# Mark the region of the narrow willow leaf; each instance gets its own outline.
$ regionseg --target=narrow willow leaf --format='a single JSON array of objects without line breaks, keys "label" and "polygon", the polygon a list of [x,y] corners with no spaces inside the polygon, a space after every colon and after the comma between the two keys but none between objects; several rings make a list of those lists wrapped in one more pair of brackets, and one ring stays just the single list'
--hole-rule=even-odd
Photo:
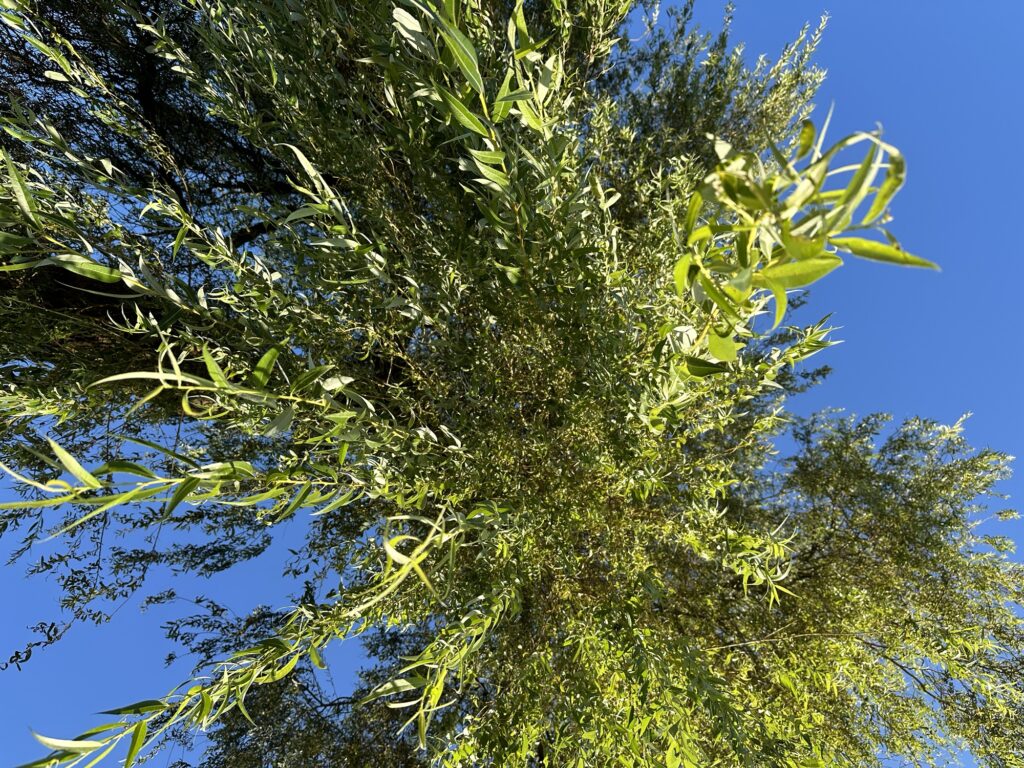
[{"label": "narrow willow leaf", "polygon": [[720,373],[725,373],[730,370],[727,366],[701,358],[687,355],[684,358],[686,370],[693,376],[702,377]]},{"label": "narrow willow leaf", "polygon": [[694,192],[691,196],[687,207],[687,211],[685,221],[685,229],[688,235],[694,231],[704,202],[702,195],[698,192]]},{"label": "narrow willow leaf", "polygon": [[470,149],[469,151],[475,160],[491,165],[499,165],[505,160],[505,153],[501,151],[490,151]]},{"label": "narrow willow leaf", "polygon": [[84,485],[90,488],[102,488],[103,484],[93,475],[84,468],[76,459],[53,440],[49,438],[48,443],[56,456],[65,469]]},{"label": "narrow willow leaf", "polygon": [[775,305],[773,324],[770,330],[774,330],[781,324],[787,310],[788,301],[784,287],[777,282],[769,278],[764,276],[763,272],[754,281],[772,291]]},{"label": "narrow willow leaf", "polygon": [[11,272],[32,269],[41,266],[46,265],[48,261],[40,259],[41,260],[26,261],[3,265],[0,265],[0,272]]},{"label": "narrow willow leaf", "polygon": [[145,741],[148,729],[147,720],[141,720],[133,727],[129,749],[124,762],[124,768],[131,768],[135,761]]},{"label": "narrow willow leaf", "polygon": [[508,188],[509,184],[509,178],[505,173],[476,160],[475,165],[484,178],[492,182],[503,190]]},{"label": "narrow willow leaf", "polygon": [[149,479],[157,479],[158,477],[153,471],[146,467],[134,462],[125,460],[112,460],[104,464],[93,472],[98,475],[105,474],[128,474]]},{"label": "narrow willow leaf", "polygon": [[824,250],[826,239],[824,236],[812,238],[791,234],[784,229],[781,236],[782,243],[788,255],[797,260],[803,260],[813,258],[819,256]]},{"label": "narrow willow leaf", "polygon": [[313,665],[320,669],[326,669],[326,664],[319,650],[314,646],[310,646],[308,650],[308,654]]},{"label": "narrow willow leaf", "polygon": [[46,737],[34,732],[33,733],[34,738],[44,746],[55,751],[61,751],[75,753],[88,753],[105,746],[105,742],[90,740],[69,740]]},{"label": "narrow willow leaf", "polygon": [[823,255],[798,261],[770,265],[761,270],[760,275],[783,289],[800,287],[808,285],[823,277],[843,264],[842,260],[834,256]]},{"label": "narrow willow leaf", "polygon": [[528,101],[523,101],[518,104],[518,109],[524,123],[533,130],[540,132],[544,132],[544,123],[539,114]]},{"label": "narrow willow leaf", "polygon": [[54,254],[43,262],[55,265],[74,273],[103,283],[116,283],[121,281],[122,276],[119,270],[102,265],[84,256],[73,253]]},{"label": "narrow willow leaf", "polygon": [[693,262],[693,258],[691,254],[687,253],[678,260],[675,265],[673,271],[673,275],[676,291],[679,296],[683,296],[689,289],[690,285],[690,272]]},{"label": "narrow willow leaf", "polygon": [[550,36],[539,41],[527,45],[517,49],[514,55],[517,60],[521,60],[524,58],[532,58],[531,55],[540,50],[543,49],[552,38]]},{"label": "narrow willow leaf", "polygon": [[519,90],[501,95],[496,99],[496,103],[503,104],[512,104],[532,99],[534,95],[533,92],[527,89]]},{"label": "narrow willow leaf", "polygon": [[427,58],[436,58],[436,52],[430,40],[424,33],[422,27],[417,19],[400,7],[395,7],[393,11],[394,25],[399,33],[418,53]]},{"label": "narrow willow leaf", "polygon": [[481,120],[474,114],[452,93],[438,85],[437,89],[448,108],[451,113],[460,124],[469,129],[482,136],[488,137],[489,133]]},{"label": "narrow willow leaf", "polygon": [[95,497],[75,499],[78,504],[100,504],[97,508],[77,518],[50,536],[48,540],[56,538],[74,529],[99,516],[116,506],[154,496],[163,491],[166,487],[162,485],[140,485],[125,492]]},{"label": "narrow willow leaf", "polygon": [[874,198],[868,212],[861,223],[868,224],[873,222],[884,213],[896,192],[902,187],[906,177],[906,168],[904,158],[894,151],[890,153],[889,166],[884,180]]},{"label": "narrow willow leaf", "polygon": [[230,389],[231,386],[223,370],[214,358],[207,345],[204,344],[202,350],[202,356],[210,377],[214,384],[221,388]]},{"label": "narrow willow leaf", "polygon": [[16,203],[26,218],[32,223],[38,225],[38,220],[36,216],[36,203],[28,186],[13,161],[4,149],[0,148],[0,153],[4,158]]},{"label": "narrow willow leaf", "polygon": [[202,690],[200,693],[200,705],[197,715],[197,719],[201,726],[205,728],[209,716],[213,706],[213,701],[207,690]]},{"label": "narrow willow leaf", "polygon": [[512,107],[512,103],[504,99],[509,93],[514,72],[513,68],[509,68],[499,89],[494,103],[492,107],[492,119],[495,124],[502,122],[508,115]]},{"label": "narrow willow leaf", "polygon": [[741,322],[741,318],[737,313],[737,309],[733,303],[703,271],[698,276],[698,281],[701,287],[712,301],[722,312],[725,317],[730,321],[737,324]]},{"label": "narrow willow leaf", "polygon": [[164,507],[163,512],[163,519],[170,519],[175,509],[200,485],[200,479],[192,476],[181,481],[170,499]]},{"label": "narrow willow leaf", "polygon": [[687,237],[687,245],[693,245],[699,242],[712,238],[714,234],[710,226],[705,225],[690,231]]},{"label": "narrow willow leaf", "polygon": [[96,754],[88,763],[83,766],[83,768],[95,768],[114,750],[117,745],[117,741],[111,741],[106,748]]},{"label": "narrow willow leaf", "polygon": [[307,175],[318,186],[322,183],[320,175],[316,170],[303,152],[297,147],[291,144],[286,143],[282,143],[278,146],[284,146],[291,150]]},{"label": "narrow willow leaf", "polygon": [[814,146],[815,134],[815,129],[813,123],[809,120],[805,120],[801,123],[796,154],[796,158],[800,159],[807,155]]},{"label": "narrow willow leaf", "polygon": [[31,500],[24,500],[20,499],[16,501],[0,502],[0,510],[5,509],[25,509],[55,507],[65,503],[72,502],[78,499],[77,493],[64,496]]},{"label": "narrow willow leaf", "polygon": [[418,679],[397,678],[384,683],[373,690],[370,696],[376,698],[420,689],[425,681]]},{"label": "narrow willow leaf", "polygon": [[255,387],[259,389],[265,388],[268,383],[274,367],[279,355],[279,349],[276,347],[272,347],[260,358],[250,377],[250,383]]},{"label": "narrow willow leaf", "polygon": [[0,249],[14,249],[29,245],[35,242],[32,238],[22,236],[7,232],[0,231]]},{"label": "narrow willow leaf", "polygon": [[322,365],[305,371],[294,379],[291,384],[290,391],[295,394],[303,392],[313,384],[318,381],[327,373],[333,369],[334,365]]},{"label": "narrow willow leaf", "polygon": [[235,705],[246,720],[254,727],[257,725],[246,708],[244,702],[244,694],[238,696],[235,701]]},{"label": "narrow willow leaf", "polygon": [[269,437],[276,436],[285,433],[290,429],[295,416],[295,408],[289,405],[268,424],[263,433],[264,436]]},{"label": "narrow willow leaf", "polygon": [[938,265],[932,262],[909,253],[895,246],[877,241],[854,237],[840,237],[838,238],[830,238],[830,243],[838,248],[863,258],[901,265],[938,269]]},{"label": "narrow willow leaf", "polygon": [[88,384],[90,388],[113,382],[137,380],[157,380],[168,386],[178,386],[193,385],[197,387],[214,387],[214,383],[210,380],[188,374],[175,372],[161,372],[140,371],[113,375]]},{"label": "narrow willow leaf", "polygon": [[129,442],[149,448],[172,458],[193,468],[198,468],[199,464],[192,459],[174,450],[145,439],[131,436],[123,435],[121,438]]},{"label": "narrow willow leaf", "polygon": [[100,712],[100,714],[121,715],[138,715],[165,710],[168,706],[165,702],[158,700],[144,700],[132,704]]},{"label": "narrow willow leaf", "polygon": [[262,679],[267,682],[274,682],[284,678],[294,669],[300,657],[300,654],[293,654],[284,664],[272,670]]},{"label": "narrow willow leaf", "polygon": [[439,16],[438,20],[442,26],[441,32],[460,69],[470,85],[477,93],[484,94],[484,85],[478,63],[476,51],[471,41],[454,25]]}]

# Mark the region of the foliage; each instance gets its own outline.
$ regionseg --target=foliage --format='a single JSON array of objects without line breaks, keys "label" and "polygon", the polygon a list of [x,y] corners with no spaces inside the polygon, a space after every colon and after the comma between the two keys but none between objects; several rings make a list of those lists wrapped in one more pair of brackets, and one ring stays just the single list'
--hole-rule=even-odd
[{"label": "foliage", "polygon": [[[3,314],[28,328],[27,343],[0,336],[4,468],[30,492],[6,507],[5,532],[22,531],[22,552],[50,533],[65,548],[48,567],[62,571],[69,604],[81,616],[103,618],[93,601],[130,595],[155,562],[212,571],[261,551],[277,524],[301,514],[314,521],[296,570],[308,574],[308,591],[290,612],[221,633],[230,649],[169,696],[110,711],[115,718],[74,740],[40,739],[54,752],[37,763],[86,764],[124,747],[127,765],[172,728],[220,723],[225,735],[256,714],[312,731],[308,742],[275,741],[293,762],[318,754],[382,765],[871,765],[887,753],[923,765],[949,746],[967,746],[990,765],[1020,765],[1021,571],[975,532],[973,500],[1006,472],[1002,456],[969,451],[955,428],[912,422],[877,447],[878,420],[800,424],[791,468],[771,466],[770,441],[782,424],[777,396],[793,365],[828,345],[824,323],[769,337],[786,316],[787,294],[838,268],[842,254],[926,267],[882,228],[905,173],[902,156],[873,133],[853,134],[828,148],[802,116],[818,77],[799,44],[774,65],[745,70],[723,36],[712,43],[677,27],[639,50],[617,42],[631,5],[623,0],[541,3],[194,0],[183,6],[109,5],[135,24],[116,56],[98,57],[96,37],[68,11],[39,12],[19,0],[3,0],[3,18],[26,61],[43,62],[44,99],[27,64],[5,114],[0,225]],[[371,635],[381,666],[368,674],[362,703],[339,720],[307,707],[326,644]],[[146,109],[138,75],[117,76],[151,55],[168,91]],[[115,532],[138,546],[104,546]],[[167,128],[185,114],[180,142]]]}]

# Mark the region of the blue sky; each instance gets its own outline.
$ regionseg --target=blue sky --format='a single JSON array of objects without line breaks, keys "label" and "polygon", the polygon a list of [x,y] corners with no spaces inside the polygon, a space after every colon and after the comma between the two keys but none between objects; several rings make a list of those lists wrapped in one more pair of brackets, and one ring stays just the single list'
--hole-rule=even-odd
[{"label": "blue sky", "polygon": [[[860,414],[888,410],[898,418],[919,415],[950,422],[971,411],[966,433],[973,444],[1024,456],[1024,409],[1021,405],[1022,350],[1019,293],[1024,271],[1018,245],[1024,193],[1019,177],[1023,160],[1015,141],[1024,113],[1021,96],[1024,6],[1019,0],[988,0],[970,7],[949,1],[853,0],[737,0],[735,39],[747,41],[747,53],[775,55],[803,24],[829,11],[832,17],[817,59],[830,73],[819,97],[818,121],[833,101],[832,138],[882,123],[886,140],[901,148],[909,165],[908,183],[895,202],[892,228],[906,248],[942,265],[942,272],[932,273],[854,261],[816,286],[804,320],[831,312],[842,343],[815,359],[836,369],[828,381],[793,404],[801,414],[833,405]],[[27,728],[57,736],[68,736],[96,722],[88,714],[166,691],[188,674],[187,664],[165,669],[162,658],[172,649],[159,626],[182,607],[160,606],[142,614],[131,601],[105,626],[78,626],[58,646],[43,651],[22,670],[0,671],[0,768],[40,756]],[[264,556],[212,580],[193,583],[194,591],[215,596],[242,613],[261,601],[280,606],[286,598],[278,577],[288,541],[282,541]],[[0,570],[6,620],[0,627],[0,654],[4,657],[30,639],[26,626],[59,617],[52,584],[22,579],[18,568]],[[697,17],[707,29],[717,30],[723,2],[698,0]],[[356,652],[340,648],[331,655],[336,681],[350,676]],[[1024,494],[1024,472],[1001,487],[1017,505]],[[1024,544],[1024,525],[1014,523],[1009,532]],[[152,765],[172,763],[173,755],[161,755]]]}]

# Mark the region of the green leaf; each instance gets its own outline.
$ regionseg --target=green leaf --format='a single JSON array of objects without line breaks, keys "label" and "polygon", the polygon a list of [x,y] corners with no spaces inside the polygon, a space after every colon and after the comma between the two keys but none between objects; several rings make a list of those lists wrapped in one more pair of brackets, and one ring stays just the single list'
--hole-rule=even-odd
[{"label": "green leaf", "polygon": [[519,90],[501,95],[496,99],[496,103],[503,104],[511,104],[532,99],[534,95],[532,91],[527,89]]},{"label": "green leaf", "polygon": [[737,351],[738,347],[731,334],[726,336],[720,336],[713,332],[709,334],[708,341],[709,350],[713,357],[722,362],[731,362],[737,360]]},{"label": "green leaf", "polygon": [[167,709],[167,704],[159,700],[144,700],[132,704],[100,712],[100,714],[121,715],[139,715],[163,710]]},{"label": "green leaf", "polygon": [[[824,255],[797,261],[770,265],[761,270],[760,276],[784,289],[801,287],[813,283],[844,263],[838,257]],[[757,274],[754,279],[758,282]]]},{"label": "green leaf", "polygon": [[96,474],[112,474],[116,473],[129,474],[148,479],[157,479],[158,475],[148,468],[137,463],[125,460],[112,460],[104,464],[93,473]]},{"label": "green leaf", "polygon": [[692,376],[703,377],[720,373],[725,373],[730,370],[727,366],[701,358],[688,355],[684,356],[685,368]]},{"label": "green leaf", "polygon": [[213,386],[213,382],[202,378],[172,371],[155,372],[145,371],[137,371],[109,376],[91,383],[87,386],[90,388],[118,381],[143,380],[157,380],[167,385],[179,386],[192,385],[199,387]]},{"label": "green leaf", "polygon": [[691,267],[693,263],[693,258],[691,254],[687,253],[679,259],[676,263],[673,271],[673,275],[676,291],[679,296],[683,296],[689,289],[690,285],[690,279],[689,275]]},{"label": "green leaf", "polygon": [[75,753],[88,753],[105,746],[105,742],[92,740],[69,740],[46,737],[34,732],[33,733],[34,738],[44,746],[55,751],[61,751]]},{"label": "green leaf", "polygon": [[826,238],[824,236],[813,238],[790,234],[788,227],[784,227],[781,236],[782,243],[788,255],[797,260],[804,260],[819,256],[824,250]]},{"label": "green leaf", "polygon": [[830,238],[830,243],[838,248],[863,258],[901,265],[938,269],[938,265],[932,262],[909,253],[893,245],[877,241],[854,237],[840,237],[838,238]]},{"label": "green leaf", "polygon": [[892,198],[902,186],[906,177],[906,169],[905,162],[902,156],[894,151],[890,151],[889,166],[884,180],[874,198],[868,212],[861,223],[866,224],[871,223],[883,214]]},{"label": "green leaf", "polygon": [[278,146],[284,146],[291,150],[307,175],[318,186],[321,182],[321,178],[319,174],[305,155],[299,148],[291,144],[286,143],[282,143]]},{"label": "green leaf", "polygon": [[269,423],[263,432],[264,436],[269,437],[279,435],[287,432],[291,426],[295,416],[295,408],[289,405]]},{"label": "green leaf", "polygon": [[31,238],[6,232],[0,231],[0,249],[15,249],[32,244],[36,241]]},{"label": "green leaf", "polygon": [[193,468],[198,468],[199,464],[190,458],[174,450],[150,441],[141,438],[129,436],[121,436],[124,440],[149,448],[172,458]]},{"label": "green leaf", "polygon": [[195,477],[188,477],[181,481],[170,499],[164,507],[162,515],[163,519],[170,519],[173,512],[200,484],[200,479]]},{"label": "green leaf", "polygon": [[687,245],[693,245],[699,242],[712,238],[715,235],[712,229],[709,225],[705,225],[690,231],[687,237]]},{"label": "green leaf", "polygon": [[0,152],[3,156],[5,161],[16,203],[28,220],[32,223],[38,225],[38,220],[36,216],[36,204],[31,192],[14,163],[6,151],[0,148]]},{"label": "green leaf", "polygon": [[294,669],[300,657],[300,654],[293,654],[284,664],[270,671],[264,678],[267,682],[274,682],[284,678]]},{"label": "green leaf", "polygon": [[533,130],[540,132],[544,132],[544,123],[539,113],[533,107],[529,101],[523,101],[518,104],[518,109],[524,123]]},{"label": "green leaf", "polygon": [[402,37],[418,52],[425,57],[434,58],[436,53],[431,42],[424,33],[421,25],[418,20],[402,8],[396,6],[393,10],[394,26]]},{"label": "green leaf", "polygon": [[133,727],[129,749],[124,762],[124,768],[131,768],[135,761],[145,741],[147,733],[148,727],[146,720],[141,720]]},{"label": "green leaf", "polygon": [[688,234],[693,232],[698,220],[700,212],[703,206],[703,196],[698,192],[694,192],[691,196],[688,204],[685,222],[685,228]]},{"label": "green leaf", "polygon": [[326,664],[319,650],[314,646],[310,646],[308,652],[313,665],[320,669],[326,669]]},{"label": "green leaf", "polygon": [[460,124],[469,129],[482,136],[489,137],[489,133],[487,129],[478,117],[471,112],[456,96],[441,86],[437,86],[437,90],[448,107],[451,113]]},{"label": "green leaf", "polygon": [[700,285],[708,296],[721,310],[724,316],[734,323],[740,323],[741,319],[733,302],[723,293],[709,276],[702,271],[697,278]]},{"label": "green leaf", "polygon": [[479,69],[476,51],[471,41],[456,27],[441,17],[437,18],[442,27],[441,32],[458,65],[471,87],[480,94],[484,94],[484,83]]},{"label": "green leaf", "polygon": [[778,282],[766,277],[762,273],[758,277],[757,282],[767,288],[772,292],[775,303],[775,308],[773,324],[770,330],[775,330],[780,324],[784,318],[788,303],[785,289]]},{"label": "green leaf", "polygon": [[506,189],[509,185],[509,178],[505,173],[481,162],[475,160],[475,165],[484,178],[496,184],[502,189]]},{"label": "green leaf", "polygon": [[90,488],[102,488],[103,484],[93,475],[84,468],[76,459],[53,440],[49,438],[48,442],[55,455],[65,469],[84,485]]},{"label": "green leaf", "polygon": [[803,120],[801,123],[796,154],[796,158],[800,159],[807,155],[814,146],[815,134],[815,129],[813,123],[809,120]]},{"label": "green leaf", "polygon": [[470,149],[469,151],[475,160],[491,165],[500,165],[505,160],[505,153],[501,151],[489,151]]},{"label": "green leaf", "polygon": [[202,356],[208,372],[212,381],[219,387],[224,388],[232,388],[223,370],[214,358],[207,345],[204,344],[202,350]]},{"label": "green leaf", "polygon": [[158,485],[139,485],[125,492],[86,498],[79,498],[74,501],[79,504],[98,504],[98,507],[77,518],[47,538],[51,540],[62,535],[98,516],[118,505],[127,503],[136,500],[151,497],[161,492],[165,488]]},{"label": "green leaf", "polygon": [[119,270],[104,266],[84,256],[73,253],[66,253],[62,254],[56,254],[46,259],[44,263],[55,265],[74,273],[104,283],[116,283],[121,281],[121,274]]},{"label": "green leaf", "polygon": [[425,681],[419,678],[408,679],[406,678],[397,678],[386,682],[374,689],[371,693],[369,698],[375,699],[385,696],[416,690],[422,687]]},{"label": "green leaf", "polygon": [[268,383],[274,367],[279,355],[279,348],[273,347],[262,355],[250,377],[250,383],[256,388],[261,389],[265,388]]},{"label": "green leaf", "polygon": [[497,94],[496,99],[492,107],[492,120],[496,125],[505,119],[511,110],[512,103],[504,99],[509,94],[512,80],[514,74],[514,69],[509,68]]},{"label": "green leaf", "polygon": [[302,392],[315,382],[322,378],[325,374],[333,369],[334,365],[322,365],[305,371],[297,377],[292,383],[290,388],[291,392],[296,394]]}]

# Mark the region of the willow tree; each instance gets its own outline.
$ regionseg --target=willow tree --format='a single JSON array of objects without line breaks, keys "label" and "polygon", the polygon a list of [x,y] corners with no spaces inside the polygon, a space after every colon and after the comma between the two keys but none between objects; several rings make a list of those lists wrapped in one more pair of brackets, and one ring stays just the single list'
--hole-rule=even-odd
[{"label": "willow tree", "polygon": [[686,34],[685,23],[637,48],[621,41],[631,3],[613,0],[574,3],[193,1],[182,5],[95,4],[131,24],[127,45],[105,56],[97,25],[75,7],[1,0],[19,74],[10,76],[0,202],[3,462],[25,497],[7,505],[3,526],[22,549],[45,547],[77,614],[103,617],[103,603],[140,589],[153,562],[209,572],[261,551],[280,522],[299,515],[311,522],[299,563],[309,583],[292,610],[225,628],[207,667],[168,696],[111,710],[112,719],[74,739],[39,738],[53,751],[36,765],[94,763],[122,748],[128,765],[174,728],[221,725],[220,736],[261,715],[311,723],[289,690],[309,690],[326,645],[364,634],[379,657],[359,703],[313,729],[306,744],[285,738],[281,760],[324,754],[363,765],[872,765],[890,755],[921,765],[964,747],[992,766],[1021,766],[1021,570],[976,529],[976,499],[1007,471],[1002,455],[969,451],[956,428],[912,421],[879,444],[878,420],[799,424],[800,451],[788,465],[770,461],[792,366],[828,345],[823,323],[779,332],[790,292],[829,274],[846,255],[925,267],[882,227],[905,174],[902,156],[875,133],[858,133],[829,146],[802,117],[819,76],[807,59],[815,38],[750,71],[727,41]]}]

